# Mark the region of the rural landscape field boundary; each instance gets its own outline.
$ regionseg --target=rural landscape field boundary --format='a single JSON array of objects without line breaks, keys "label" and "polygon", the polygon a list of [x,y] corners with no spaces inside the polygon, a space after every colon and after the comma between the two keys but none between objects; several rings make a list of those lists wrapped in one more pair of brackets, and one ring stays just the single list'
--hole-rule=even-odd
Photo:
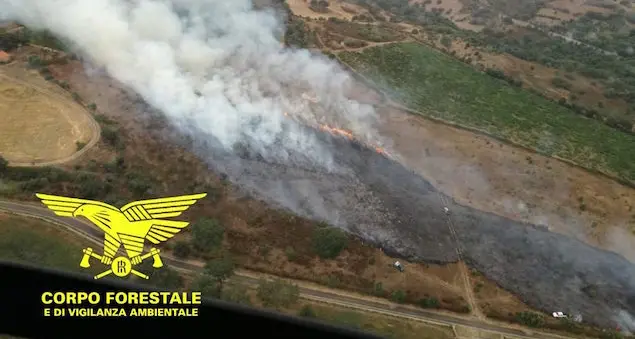
[{"label": "rural landscape field boundary", "polygon": [[[558,160],[580,169],[602,176],[631,188],[635,188],[635,182],[631,181],[601,170],[585,166],[572,160],[555,155],[543,153],[534,148],[512,140],[495,135],[481,129],[438,117],[436,117],[398,103],[375,82],[364,75],[349,64],[341,59],[337,53],[333,53],[338,62],[351,72],[355,78],[361,80],[367,85],[381,94],[383,98],[388,101],[386,105],[410,113],[428,120],[464,130],[480,135],[491,138],[499,142],[522,149],[531,153],[548,157]],[[430,48],[433,52],[447,55],[447,54],[427,44],[415,39],[415,42],[425,47]],[[385,44],[397,44],[402,43],[401,41],[398,41]],[[474,69],[475,73],[480,71]],[[484,71],[480,73],[486,74]]]},{"label": "rural landscape field boundary", "polygon": [[[41,162],[29,162],[17,163],[11,162],[10,166],[27,167],[43,167],[67,163],[77,159],[83,155],[100,141],[101,135],[101,128],[99,124],[91,113],[87,111],[85,107],[79,103],[75,103],[89,120],[92,137],[87,144],[69,156],[64,158],[51,161]],[[0,74],[0,78],[10,79],[9,80],[31,88],[41,93],[65,102],[72,102],[71,99],[50,91],[30,82],[15,78],[4,74]],[[58,86],[60,90],[67,91]]]},{"label": "rural landscape field boundary", "polygon": [[[489,132],[453,121],[433,116],[434,113],[439,111],[431,110],[424,110],[420,111],[406,107],[392,99],[391,96],[381,89],[379,84],[369,79],[351,66],[342,60],[337,52],[331,53],[336,60],[350,72],[352,76],[366,84],[377,91],[383,97],[382,104],[376,105],[400,110],[412,115],[420,117],[424,119],[446,125],[458,129],[468,131],[476,135],[481,135],[498,141],[502,144],[510,145],[514,147],[533,154],[537,154],[557,160],[590,173],[610,179],[623,185],[631,188],[635,187],[635,183],[623,179],[601,170],[587,167],[569,159],[541,152],[537,149],[522,144],[506,138],[494,135]],[[344,48],[341,52],[364,50],[370,48],[380,48],[396,44],[404,43],[405,39],[401,41],[384,42],[377,43],[379,47],[371,45],[359,48]],[[434,50],[434,52],[443,54],[449,56],[444,49],[436,48],[431,48],[429,44],[422,42],[415,38],[414,41],[416,44],[427,47]],[[85,147],[84,152],[78,154],[74,154],[71,158],[60,161],[62,162],[77,159],[87,151],[89,147]],[[24,164],[25,167],[29,167],[34,166],[31,164]],[[466,287],[471,291],[469,282]],[[49,47],[36,46],[39,48],[47,48]],[[39,164],[35,166],[47,166]],[[76,165],[78,169],[82,165]],[[319,33],[316,38],[320,39]],[[470,299],[470,304],[474,303]],[[479,72],[483,74],[488,72]],[[117,157],[121,156],[120,152]],[[53,65],[53,68],[58,67]],[[474,69],[475,73],[478,70]],[[117,162],[120,159],[116,158]],[[289,259],[291,256],[288,253]],[[341,37],[345,37],[343,34]],[[413,37],[414,35],[409,35]]]}]

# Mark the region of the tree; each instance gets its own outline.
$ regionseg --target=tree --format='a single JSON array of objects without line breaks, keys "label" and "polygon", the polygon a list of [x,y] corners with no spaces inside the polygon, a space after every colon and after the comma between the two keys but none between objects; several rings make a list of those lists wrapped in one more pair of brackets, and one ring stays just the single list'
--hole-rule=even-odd
[{"label": "tree", "polygon": [[292,19],[287,25],[287,29],[285,33],[284,40],[286,44],[292,46],[302,48],[308,47],[309,38],[306,26],[303,20],[296,19]]},{"label": "tree", "polygon": [[107,126],[103,126],[101,131],[101,135],[104,141],[109,145],[114,147],[118,147],[121,143],[121,141],[119,133],[117,129],[113,127]]},{"label": "tree", "polygon": [[315,318],[316,316],[315,312],[311,306],[310,305],[306,305],[302,307],[298,313],[299,316],[304,317],[311,318]]},{"label": "tree", "polygon": [[27,59],[27,61],[30,67],[37,68],[38,68],[42,66],[42,62],[39,56],[35,55],[29,55]]},{"label": "tree", "polygon": [[438,308],[439,306],[439,300],[434,297],[427,297],[419,300],[418,303],[422,308]]},{"label": "tree", "polygon": [[132,193],[135,198],[141,198],[145,196],[151,189],[153,185],[150,179],[147,175],[143,175],[140,171],[134,171],[126,174],[127,184],[128,190]]},{"label": "tree", "polygon": [[201,274],[194,280],[190,288],[193,291],[201,292],[202,296],[208,297],[219,298],[220,295],[217,283],[214,277],[205,274]]},{"label": "tree", "polygon": [[447,48],[450,48],[452,43],[452,39],[447,36],[443,36],[440,41],[441,44]]},{"label": "tree", "polygon": [[220,256],[222,257],[212,259],[207,262],[204,269],[204,274],[209,276],[213,278],[216,282],[218,293],[217,295],[220,296],[223,289],[224,282],[234,274],[235,266],[234,262],[230,256],[226,255]]},{"label": "tree", "polygon": [[278,279],[272,281],[268,281],[264,279],[261,279],[258,284],[257,293],[258,298],[262,301],[263,306],[273,308],[278,310],[285,307],[288,307],[295,303],[299,298],[299,289],[297,285],[291,284]]},{"label": "tree", "polygon": [[327,227],[320,227],[315,230],[313,234],[312,241],[313,248],[316,254],[318,254],[321,258],[330,259],[336,258],[347,245],[348,238],[344,232],[336,228],[325,226]]},{"label": "tree", "polygon": [[178,258],[182,259],[186,259],[191,253],[191,249],[188,243],[184,241],[179,241],[175,243],[173,251],[174,255]]},{"label": "tree", "polygon": [[396,290],[398,291],[394,291],[391,295],[391,298],[394,302],[401,303],[405,302],[406,296],[405,292],[401,290]]},{"label": "tree", "polygon": [[544,325],[545,321],[544,317],[540,314],[538,313],[530,312],[522,311],[524,312],[520,312],[516,313],[516,320],[522,324],[523,324],[529,327],[533,327],[536,328],[541,327]]},{"label": "tree", "polygon": [[0,175],[4,174],[6,171],[8,167],[8,161],[4,158],[1,155],[0,157]]},{"label": "tree", "polygon": [[140,264],[133,268],[144,274],[148,275],[149,279],[141,279],[142,283],[164,289],[171,290],[177,290],[183,287],[183,279],[179,273],[165,264],[160,268],[153,268],[153,260],[150,258],[145,260]]},{"label": "tree", "polygon": [[81,172],[75,177],[74,182],[77,186],[80,194],[83,198],[88,199],[95,199],[106,196],[111,190],[112,186],[110,183],[103,181],[97,176],[91,173],[85,172]]},{"label": "tree", "polygon": [[208,218],[200,219],[192,225],[192,244],[196,250],[207,253],[213,250],[219,249],[222,243],[224,236],[224,229],[217,220]]},{"label": "tree", "polygon": [[251,305],[251,301],[250,297],[247,292],[247,288],[245,286],[241,286],[235,285],[237,286],[232,286],[224,289],[221,293],[221,299],[230,302],[246,305]]}]

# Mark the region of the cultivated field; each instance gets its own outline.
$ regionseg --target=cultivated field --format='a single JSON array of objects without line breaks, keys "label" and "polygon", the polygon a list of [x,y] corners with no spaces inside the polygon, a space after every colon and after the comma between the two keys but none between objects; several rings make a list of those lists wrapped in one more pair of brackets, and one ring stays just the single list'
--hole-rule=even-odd
[{"label": "cultivated field", "polygon": [[29,72],[16,63],[8,65],[0,66],[0,110],[3,114],[3,122],[0,126],[0,154],[11,163],[25,165],[38,165],[63,161],[77,153],[99,135],[93,120],[81,106],[71,100],[70,95],[66,95],[55,89],[53,84],[48,83],[38,74]]},{"label": "cultivated field", "polygon": [[[635,238],[630,234],[635,228],[632,209],[635,204],[635,191],[609,179],[532,152],[505,144],[493,139],[407,113],[400,109],[375,106],[383,119],[381,133],[392,138],[394,150],[410,168],[416,169],[442,191],[467,205],[525,222],[547,225],[550,230],[568,235],[595,246],[620,253],[630,260],[635,262]],[[540,92],[553,100],[564,98],[571,93],[584,93],[575,101],[593,108],[600,101],[611,110],[623,110],[624,102],[604,97],[601,85],[579,74],[567,73],[506,54],[498,54],[481,50],[458,40],[453,41],[449,48],[440,43],[438,36],[417,33],[416,38],[449,53],[460,59],[468,59],[473,67],[466,70],[478,76],[478,68],[495,68],[523,83],[523,87]],[[344,22],[308,21],[309,26],[313,29],[328,51],[338,54],[344,51],[358,51],[372,47],[373,43],[366,40],[368,46],[361,49],[343,47],[333,39],[344,40],[346,36],[357,37],[365,31],[353,32],[354,26]],[[380,94],[357,82],[350,94],[352,98],[374,105],[381,104]],[[572,87],[569,91],[552,86],[553,79],[563,77],[571,80]],[[343,26],[349,29],[336,30]],[[448,62],[457,62],[448,58]]]},{"label": "cultivated field", "polygon": [[367,49],[360,53],[340,53],[340,58],[361,73],[367,74],[396,98],[423,114],[468,126],[537,150],[541,153],[569,160],[588,168],[609,173],[630,181],[635,181],[635,165],[632,150],[635,145],[635,138],[577,115],[563,107],[521,89],[515,88],[489,76],[475,71],[470,67],[430,48],[419,44],[397,44]]}]

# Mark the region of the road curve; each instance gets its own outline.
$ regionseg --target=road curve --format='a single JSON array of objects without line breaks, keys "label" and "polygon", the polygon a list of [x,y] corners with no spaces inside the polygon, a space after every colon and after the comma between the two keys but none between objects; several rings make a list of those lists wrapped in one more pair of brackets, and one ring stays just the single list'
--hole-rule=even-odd
[{"label": "road curve", "polygon": [[[560,335],[537,331],[527,332],[514,328],[507,327],[476,319],[472,319],[429,310],[425,310],[405,305],[397,305],[387,302],[381,302],[338,293],[325,288],[312,288],[303,284],[299,288],[301,296],[304,299],[340,306],[361,311],[377,313],[393,317],[449,326],[459,325],[490,332],[513,338],[532,339],[552,339],[573,338]],[[57,225],[96,244],[100,248],[103,244],[103,232],[91,224],[80,219],[55,216],[52,211],[37,204],[26,202],[15,202],[0,200],[0,210],[19,215],[40,219]],[[187,272],[198,271],[203,267],[203,263],[178,259],[162,254],[162,260],[176,270]],[[231,280],[255,287],[263,275],[239,269]]]}]

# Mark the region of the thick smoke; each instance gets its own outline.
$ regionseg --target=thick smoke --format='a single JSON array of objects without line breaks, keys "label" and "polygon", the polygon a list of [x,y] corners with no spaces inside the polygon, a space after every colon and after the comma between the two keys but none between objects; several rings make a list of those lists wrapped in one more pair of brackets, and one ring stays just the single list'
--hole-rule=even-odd
[{"label": "thick smoke", "polygon": [[[109,74],[142,95],[146,101],[160,110],[181,130],[204,140],[214,140],[214,145],[228,151],[245,148],[270,161],[301,163],[331,171],[337,170],[330,153],[315,137],[302,131],[294,119],[310,125],[325,123],[350,130],[364,141],[377,143],[373,138],[376,120],[373,108],[345,98],[350,77],[333,62],[322,56],[312,55],[309,51],[284,48],[280,40],[284,29],[281,21],[273,12],[256,10],[248,0],[0,0],[0,18],[15,20],[35,28],[44,28],[69,41],[95,65],[105,68]],[[310,105],[306,97],[319,99],[319,105]]]}]

